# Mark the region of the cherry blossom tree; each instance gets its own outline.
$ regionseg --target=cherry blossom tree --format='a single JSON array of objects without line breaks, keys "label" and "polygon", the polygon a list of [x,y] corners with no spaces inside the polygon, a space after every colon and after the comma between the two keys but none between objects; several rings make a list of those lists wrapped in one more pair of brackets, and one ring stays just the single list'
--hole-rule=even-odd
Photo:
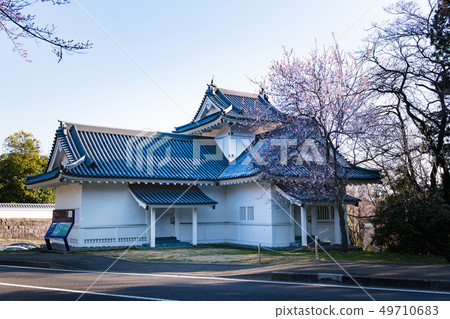
[{"label": "cherry blossom tree", "polygon": [[58,58],[58,63],[62,58],[64,53],[80,53],[92,47],[92,44],[88,41],[84,43],[71,40],[65,40],[55,36],[55,26],[49,26],[41,27],[35,24],[35,16],[25,12],[27,8],[38,2],[52,2],[53,5],[61,5],[69,3],[69,0],[0,0],[0,31],[4,31],[7,36],[14,46],[14,51],[28,61],[28,53],[23,47],[21,40],[26,39],[33,39],[44,42],[50,45]]},{"label": "cherry blossom tree", "polygon": [[[367,155],[360,146],[361,142],[377,135],[383,135],[377,114],[368,104],[369,100],[368,96],[370,85],[368,78],[366,78],[362,63],[351,55],[342,51],[336,42],[333,46],[320,50],[316,47],[305,59],[298,58],[290,51],[285,50],[283,59],[272,63],[268,77],[260,84],[269,95],[274,106],[286,115],[283,125],[277,130],[285,132],[284,138],[288,140],[295,138],[296,142],[284,144],[294,145],[292,155],[297,156],[296,160],[289,161],[291,155],[287,155],[287,166],[280,162],[279,154],[272,149],[264,152],[265,162],[274,164],[261,166],[266,173],[274,176],[283,176],[283,182],[297,188],[299,193],[307,194],[312,198],[334,201],[338,208],[343,251],[348,251],[348,246],[344,204],[345,190],[348,180],[353,177],[355,166],[367,161]],[[312,146],[310,153],[304,151],[305,141],[316,148],[315,157]],[[302,160],[298,161],[299,154]]]}]

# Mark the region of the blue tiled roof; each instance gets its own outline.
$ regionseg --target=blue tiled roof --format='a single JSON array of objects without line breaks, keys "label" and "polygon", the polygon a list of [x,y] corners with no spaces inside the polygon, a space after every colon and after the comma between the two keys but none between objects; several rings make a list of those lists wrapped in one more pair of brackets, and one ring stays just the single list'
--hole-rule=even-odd
[{"label": "blue tiled roof", "polygon": [[179,206],[188,205],[215,205],[218,203],[206,195],[196,186],[190,185],[191,186],[183,185],[157,185],[133,184],[128,186],[135,197],[144,204],[150,206],[155,206],[160,205],[164,206],[171,205]]},{"label": "blue tiled roof", "polygon": [[[325,176],[325,170],[326,166],[318,164],[312,163],[295,164],[295,161],[289,161],[287,165],[269,165],[267,172],[274,176],[301,177],[308,178],[316,176]],[[381,179],[380,171],[367,169],[357,166],[349,167],[337,166],[337,175],[344,180],[362,180],[366,181],[368,180],[377,181]],[[332,171],[332,167],[329,164],[328,168]],[[331,174],[330,170],[327,174]]]},{"label": "blue tiled roof", "polygon": [[[325,165],[311,161],[299,160],[299,151],[307,140],[313,141],[316,146],[317,151],[325,160],[325,148],[320,142],[321,139],[319,134],[311,120],[298,118],[297,123],[280,127],[276,129],[259,135],[252,145],[256,149],[261,159],[265,162],[271,163],[271,165],[260,165],[266,172],[274,176],[307,177],[325,175],[325,167],[331,164]],[[351,165],[343,156],[338,153],[338,160],[337,173],[340,178],[351,180],[368,180],[377,181],[381,179],[380,170],[373,170]],[[296,144],[288,149],[287,163],[281,164],[281,153],[280,146],[273,142],[281,139],[285,139]]]},{"label": "blue tiled roof", "polygon": [[237,112],[235,109],[226,115],[237,119],[251,120],[266,121],[282,121],[283,118],[281,113],[260,95],[251,96],[240,94],[242,93],[221,89],[217,89],[217,91],[223,91],[224,96],[235,106],[242,110],[242,112]]},{"label": "blue tiled roof", "polygon": [[[201,104],[192,122],[175,128],[174,132],[181,133],[204,125],[217,119],[221,114],[225,120],[257,121],[262,122],[266,121],[273,122],[282,121],[283,119],[282,113],[280,112],[267,101],[262,95],[246,93],[217,88],[213,89],[209,88],[205,94]],[[199,113],[206,98],[209,98],[220,111],[212,115],[207,116],[197,121],[195,120]],[[231,106],[232,106],[231,110],[225,113],[225,111]]]},{"label": "blue tiled roof", "polygon": [[[24,183],[28,185],[52,179],[61,172],[63,177],[120,179],[157,180],[218,181],[250,177],[262,172],[267,172],[274,176],[307,177],[314,173],[319,175],[325,166],[308,162],[299,164],[291,160],[287,165],[260,165],[259,159],[268,160],[268,154],[275,151],[279,152],[279,146],[275,147],[271,144],[271,138],[289,138],[290,134],[282,134],[282,130],[277,130],[257,136],[251,146],[246,150],[234,161],[229,163],[220,150],[213,138],[190,135],[155,132],[141,136],[141,132],[101,128],[70,124],[66,124],[67,129],[57,129],[57,137],[61,143],[71,165],[67,165],[46,173],[28,177]],[[364,180],[379,181],[381,172],[354,166],[344,167],[340,166],[338,174],[349,180]],[[299,142],[307,136],[298,137]],[[300,123],[306,127],[308,123]]]},{"label": "blue tiled roof", "polygon": [[196,122],[192,122],[175,128],[175,132],[184,132],[190,130],[194,128],[199,127],[208,123],[212,122],[217,119],[221,116],[221,112],[218,112],[207,116]]},{"label": "blue tiled roof", "polygon": [[[262,172],[274,176],[302,177],[307,178],[313,176],[325,175],[325,166],[320,164],[304,161],[298,161],[298,149],[295,147],[288,148],[289,154],[286,164],[282,164],[280,146],[272,143],[274,139],[278,140],[285,139],[292,141],[296,141],[296,145],[302,145],[307,138],[317,140],[317,131],[310,127],[314,126],[306,119],[300,119],[296,125],[301,125],[302,130],[286,126],[257,136],[255,140],[236,160],[229,165],[219,177],[220,180],[239,178],[254,176]],[[348,180],[366,180],[377,181],[381,179],[380,171],[368,169],[357,166],[352,166],[342,158],[344,165],[339,165],[337,173],[339,177]],[[274,164],[275,160],[279,164]],[[320,149],[320,144],[317,148]]]},{"label": "blue tiled roof", "polygon": [[[86,153],[92,160],[97,167],[92,167],[85,162],[71,170],[64,171],[65,175],[80,177],[107,178],[159,179],[186,180],[213,180],[228,166],[228,161],[221,152],[215,158],[210,159],[217,152],[215,139],[188,135],[165,133],[155,133],[150,136],[143,136],[111,132],[101,132],[89,129],[84,131],[82,127],[77,131],[80,141],[85,149]],[[73,131],[69,130],[68,135],[73,137]],[[196,145],[200,147],[197,155],[196,151]],[[79,156],[83,155],[79,152]]]},{"label": "blue tiled roof", "polygon": [[376,170],[368,169],[362,167],[356,166],[348,168],[339,167],[338,169],[339,169],[338,175],[343,176],[347,179],[354,180],[380,180],[381,178],[381,172],[380,170]]},{"label": "blue tiled roof", "polygon": [[249,151],[250,150],[245,150],[239,157],[232,162],[227,167],[219,177],[218,180],[225,180],[229,179],[242,178],[254,176],[261,172],[261,169],[256,165],[254,160],[252,156]]},{"label": "blue tiled roof", "polygon": [[[247,149],[220,174],[218,180],[223,180],[241,178],[254,176],[262,172],[266,172],[276,176],[302,177],[307,178],[313,174],[320,175],[325,166],[311,163],[297,164],[293,161],[289,161],[287,165],[259,165],[257,159],[256,161],[251,151]],[[371,170],[356,166],[354,167],[346,167],[338,166],[338,176],[348,180],[370,180],[377,181],[381,178],[379,170]],[[260,155],[259,159],[266,160],[264,153],[264,146],[257,150],[255,148],[256,142],[249,147],[251,148]]]},{"label": "blue tiled roof", "polygon": [[27,176],[24,182],[22,182],[26,185],[28,185],[42,182],[50,180],[57,178],[60,174],[61,173],[59,168],[58,168],[49,172],[31,176]]},{"label": "blue tiled roof", "polygon": [[[337,198],[334,196],[327,197],[322,194],[317,194],[313,195],[307,190],[295,189],[294,187],[290,187],[282,184],[277,184],[277,188],[278,187],[285,193],[291,197],[297,199],[301,202],[322,202],[329,201],[334,202]],[[345,203],[359,203],[360,199],[353,197],[349,195],[345,194],[343,198]]]}]

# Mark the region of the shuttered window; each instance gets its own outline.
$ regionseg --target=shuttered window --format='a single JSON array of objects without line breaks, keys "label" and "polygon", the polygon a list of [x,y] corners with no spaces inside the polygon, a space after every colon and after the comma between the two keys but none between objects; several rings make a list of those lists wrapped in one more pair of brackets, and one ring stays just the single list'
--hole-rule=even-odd
[{"label": "shuttered window", "polygon": [[240,207],[240,220],[246,220],[246,207]]},{"label": "shuttered window", "polygon": [[319,206],[318,209],[318,214],[317,219],[320,220],[333,220],[334,218],[334,207],[332,206]]},{"label": "shuttered window", "polygon": [[247,206],[247,219],[250,220],[254,220],[254,208],[253,206],[249,206],[248,208]]},{"label": "shuttered window", "polygon": [[254,220],[254,206],[249,206],[247,207],[240,207],[239,210],[240,216],[240,220]]}]

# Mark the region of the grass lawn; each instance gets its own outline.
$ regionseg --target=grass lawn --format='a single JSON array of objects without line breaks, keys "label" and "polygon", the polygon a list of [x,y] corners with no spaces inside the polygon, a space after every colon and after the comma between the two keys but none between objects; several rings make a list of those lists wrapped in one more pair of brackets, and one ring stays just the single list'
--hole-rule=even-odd
[{"label": "grass lawn", "polygon": [[[223,263],[254,264],[258,263],[258,256],[256,248],[250,248],[227,245],[199,245],[194,247],[168,248],[144,249],[137,249],[133,248],[124,253],[124,250],[112,250],[92,251],[76,252],[80,254],[119,257],[126,259],[138,261],[175,262],[210,263]],[[428,256],[393,253],[381,253],[358,251],[353,251],[345,253],[338,251],[328,251],[329,255],[324,252],[319,252],[319,259],[326,260],[348,261],[359,262],[410,263],[439,264],[443,264],[447,263],[443,257],[437,256]],[[269,251],[263,249],[261,255],[261,264],[274,264],[304,262],[310,261],[314,259],[314,253],[309,252],[287,251]]]}]

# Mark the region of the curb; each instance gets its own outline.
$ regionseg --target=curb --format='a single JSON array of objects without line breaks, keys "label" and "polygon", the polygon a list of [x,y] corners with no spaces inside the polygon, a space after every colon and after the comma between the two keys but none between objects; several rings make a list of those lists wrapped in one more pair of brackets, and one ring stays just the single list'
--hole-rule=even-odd
[{"label": "curb", "polygon": [[326,283],[346,285],[355,286],[359,285],[367,287],[407,289],[416,290],[424,290],[450,292],[450,281],[446,281],[422,279],[400,278],[373,277],[355,276],[350,277],[350,276],[341,274],[323,273],[309,273],[287,272],[281,272],[271,272],[271,280],[274,281],[300,282],[307,283]]},{"label": "curb", "polygon": [[33,261],[13,260],[0,260],[0,265],[6,265],[19,266],[28,267],[43,268],[64,269],[71,269],[71,268],[52,263],[49,262]]}]

